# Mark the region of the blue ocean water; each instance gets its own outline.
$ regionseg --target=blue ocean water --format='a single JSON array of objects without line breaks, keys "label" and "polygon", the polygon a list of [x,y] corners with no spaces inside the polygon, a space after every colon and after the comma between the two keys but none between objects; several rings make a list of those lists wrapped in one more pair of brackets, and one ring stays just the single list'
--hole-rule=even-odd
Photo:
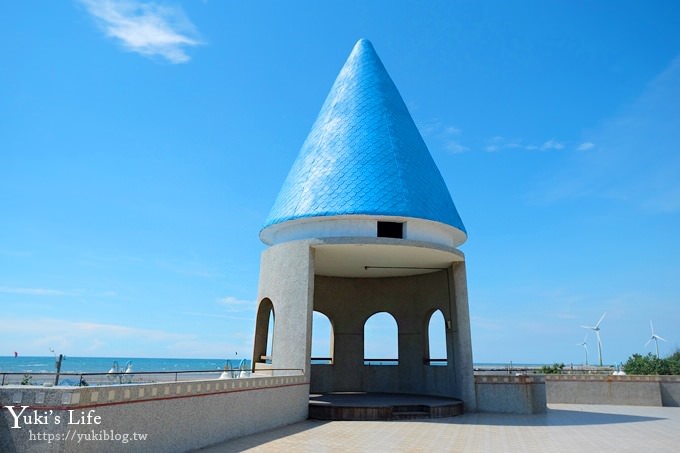
[{"label": "blue ocean water", "polygon": [[[219,359],[153,358],[111,357],[66,357],[62,362],[61,373],[105,373],[110,370],[115,360],[123,372],[130,361],[135,372],[149,372],[166,371],[172,372],[181,371],[198,371],[223,370],[228,361],[232,368],[237,368],[241,362],[241,358]],[[56,372],[55,357],[51,356],[0,356],[0,373],[38,373],[43,372],[52,373]],[[509,363],[475,363],[474,367],[491,368],[509,368]],[[513,369],[541,366],[536,364],[512,364]],[[375,365],[384,363],[376,361],[375,363],[365,363]],[[329,363],[322,360],[314,363]],[[388,361],[383,364],[397,364]]]},{"label": "blue ocean water", "polygon": [[[110,370],[115,360],[124,372],[127,363],[131,362],[134,372],[151,371],[197,371],[222,370],[229,361],[234,368],[240,364],[241,359],[234,358],[226,359],[190,359],[168,358],[143,358],[121,357],[66,357],[62,362],[61,373],[105,373]],[[0,356],[0,372],[11,373],[34,373],[45,372],[52,373],[56,372],[55,357],[51,356]]]}]

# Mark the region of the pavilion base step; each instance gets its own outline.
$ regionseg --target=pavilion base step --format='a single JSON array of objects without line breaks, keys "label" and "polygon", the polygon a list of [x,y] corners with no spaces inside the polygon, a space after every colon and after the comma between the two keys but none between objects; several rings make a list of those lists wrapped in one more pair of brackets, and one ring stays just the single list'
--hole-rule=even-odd
[{"label": "pavilion base step", "polygon": [[309,418],[323,420],[401,420],[452,417],[463,413],[463,402],[457,399],[422,395],[394,394],[376,394],[356,392],[350,393],[335,393],[314,395],[310,396],[309,411]]},{"label": "pavilion base step", "polygon": [[432,418],[430,411],[392,411],[392,420],[418,419],[427,419]]}]

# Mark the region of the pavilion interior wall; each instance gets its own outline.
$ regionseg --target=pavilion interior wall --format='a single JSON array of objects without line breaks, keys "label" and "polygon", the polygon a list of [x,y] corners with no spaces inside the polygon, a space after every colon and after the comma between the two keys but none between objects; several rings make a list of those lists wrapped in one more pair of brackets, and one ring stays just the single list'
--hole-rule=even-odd
[{"label": "pavilion interior wall", "polygon": [[[466,290],[462,298],[456,289],[455,266],[449,269],[414,276],[375,278],[351,278],[315,276],[314,287],[314,310],[325,314],[331,322],[333,333],[332,365],[312,365],[311,392],[356,391],[432,394],[468,399],[468,392],[472,382],[472,372]],[[387,312],[396,319],[398,330],[398,365],[364,365],[364,324],[374,313]],[[428,351],[428,329],[430,316],[439,309],[446,320],[446,365],[430,363]],[[464,274],[461,281],[464,287]]]}]

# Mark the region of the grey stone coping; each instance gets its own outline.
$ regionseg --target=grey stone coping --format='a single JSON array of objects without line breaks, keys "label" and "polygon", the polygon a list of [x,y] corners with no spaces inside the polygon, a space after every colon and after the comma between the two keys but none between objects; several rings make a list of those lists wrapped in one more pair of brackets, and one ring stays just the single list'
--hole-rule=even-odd
[{"label": "grey stone coping", "polygon": [[611,382],[657,382],[680,383],[680,376],[676,375],[590,375],[586,374],[578,375],[556,375],[545,375],[546,381],[587,381],[600,382],[604,381]]},{"label": "grey stone coping", "polygon": [[517,376],[503,375],[502,376],[496,375],[474,375],[475,384],[545,384],[544,375],[521,375]]},{"label": "grey stone coping", "polygon": [[0,387],[0,405],[25,405],[35,408],[68,409],[68,408],[112,405],[124,403],[139,402],[227,393],[308,384],[304,375],[289,375],[287,376],[268,376],[231,379],[220,379],[154,383],[107,385],[86,387],[63,386],[55,387],[26,386],[14,385]]}]

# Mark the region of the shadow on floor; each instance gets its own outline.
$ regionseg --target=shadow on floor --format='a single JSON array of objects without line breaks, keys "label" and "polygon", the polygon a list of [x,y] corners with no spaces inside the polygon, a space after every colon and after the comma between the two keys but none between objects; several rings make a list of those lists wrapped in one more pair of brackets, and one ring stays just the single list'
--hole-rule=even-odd
[{"label": "shadow on floor", "polygon": [[442,423],[454,425],[490,425],[513,426],[568,426],[591,425],[600,425],[645,422],[665,419],[657,417],[601,412],[549,408],[545,414],[530,414],[526,415],[487,413],[467,413],[461,416],[451,418],[424,420],[429,423]]},{"label": "shadow on floor", "polygon": [[[470,413],[448,418],[393,421],[323,421],[310,419],[280,428],[235,439],[209,447],[197,451],[204,453],[242,452],[251,449],[260,448],[266,450],[269,443],[316,429],[328,424],[385,424],[385,426],[397,426],[404,423],[415,424],[421,423],[450,425],[452,430],[461,429],[465,426],[506,426],[511,427],[530,426],[582,426],[613,425],[631,423],[649,422],[668,419],[669,418],[641,415],[631,415],[620,413],[615,413],[616,409],[606,408],[601,409],[591,406],[586,409],[580,410],[576,408],[549,408],[546,413],[526,415],[487,413]],[[340,442],[339,438],[327,442]]]}]

